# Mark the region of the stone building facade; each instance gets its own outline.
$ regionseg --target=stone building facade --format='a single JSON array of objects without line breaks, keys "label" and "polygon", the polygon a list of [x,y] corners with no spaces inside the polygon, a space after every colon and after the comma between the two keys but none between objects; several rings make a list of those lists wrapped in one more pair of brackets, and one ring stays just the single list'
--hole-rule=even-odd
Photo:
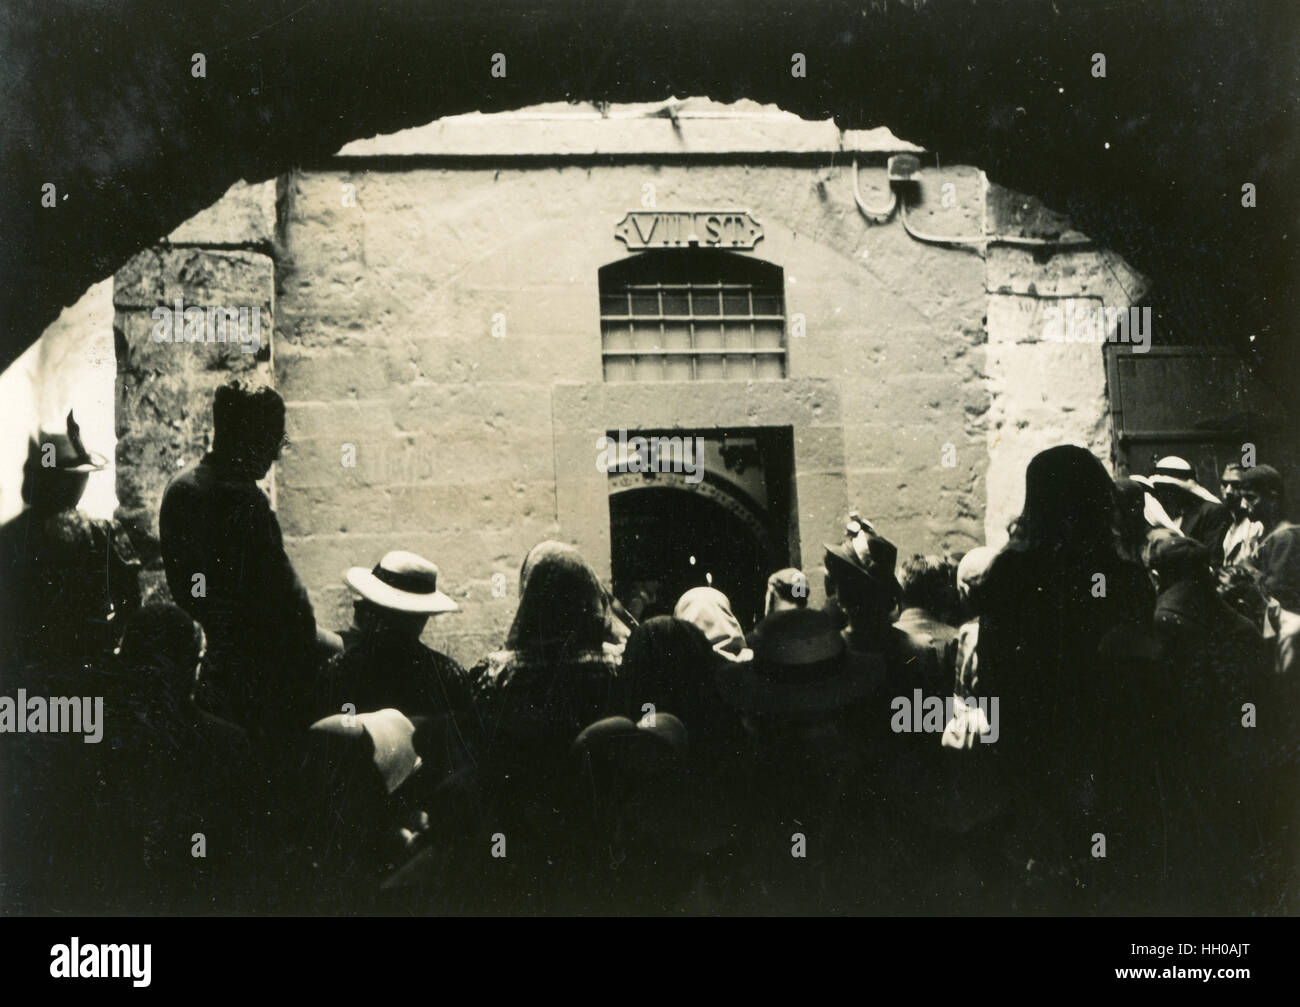
[{"label": "stone building facade", "polygon": [[[432,557],[462,611],[437,619],[429,638],[464,662],[500,645],[514,609],[519,562],[544,537],[573,541],[617,588],[707,575],[747,612],[757,605],[755,578],[780,565],[817,571],[823,542],[836,539],[850,507],[870,517],[907,555],[1000,543],[1021,501],[1024,464],[1040,448],[1074,441],[1125,467],[1108,381],[1131,348],[1045,340],[1048,314],[1065,302],[1125,308],[1143,303],[1146,280],[1031,199],[992,185],[977,166],[951,165],[880,130],[848,132],[754,105],[691,101],[653,107],[545,107],[512,114],[463,116],[356,143],[270,183],[241,187],[119,271],[114,288],[118,366],[118,491],[120,508],[155,561],[158,501],[167,478],[206,447],[212,389],[234,373],[257,372],[287,400],[289,445],[269,481],[289,550],[325,624],[339,629],[350,617],[341,571],[402,547]],[[153,311],[181,299],[185,305],[259,308],[265,319],[261,346],[152,342]],[[600,439],[683,438],[701,475],[657,470],[634,447],[610,456],[632,471],[603,471]],[[914,154],[922,166],[903,221],[868,222],[854,199],[881,210],[890,202],[889,158]]]}]

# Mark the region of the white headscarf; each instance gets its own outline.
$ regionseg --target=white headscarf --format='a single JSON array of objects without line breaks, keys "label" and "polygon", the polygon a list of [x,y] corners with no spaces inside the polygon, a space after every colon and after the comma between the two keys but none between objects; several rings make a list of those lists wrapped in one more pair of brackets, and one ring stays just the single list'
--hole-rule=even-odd
[{"label": "white headscarf", "polygon": [[704,632],[715,652],[734,663],[752,660],[753,652],[746,645],[742,628],[731,610],[729,601],[723,593],[711,587],[698,587],[689,590],[682,595],[674,608],[673,617],[692,623]]}]

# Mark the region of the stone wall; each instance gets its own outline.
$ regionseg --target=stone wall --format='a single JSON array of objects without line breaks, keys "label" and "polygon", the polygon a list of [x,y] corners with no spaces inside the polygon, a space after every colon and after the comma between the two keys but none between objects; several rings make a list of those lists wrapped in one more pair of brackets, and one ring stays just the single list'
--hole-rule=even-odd
[{"label": "stone wall", "polygon": [[[233,374],[256,372],[287,399],[289,444],[270,484],[290,553],[326,627],[343,628],[351,618],[342,572],[401,547],[432,557],[462,611],[434,620],[428,639],[465,662],[500,644],[514,609],[519,561],[534,542],[552,536],[578,544],[605,577],[610,573],[607,485],[595,466],[594,434],[616,428],[786,427],[793,433],[797,518],[791,558],[815,576],[823,541],[836,539],[850,506],[872,517],[905,555],[1000,543],[1021,499],[1024,465],[1041,448],[1071,440],[1109,457],[1104,363],[1100,346],[1042,342],[1043,311],[1067,295],[1116,306],[1139,299],[1146,283],[1109,252],[991,245],[985,254],[911,238],[898,220],[870,225],[853,204],[852,160],[861,158],[860,191],[869,206],[887,202],[886,155],[907,146],[886,134],[842,134],[825,124],[721,130],[705,117],[712,143],[739,144],[720,159],[662,156],[676,126],[656,119],[644,158],[600,160],[598,144],[533,121],[517,132],[481,118],[484,132],[469,139],[440,125],[435,136],[378,138],[273,184],[240,187],[120,271],[115,284],[120,504],[158,581],[156,514],[164,483],[209,445],[211,391]],[[614,237],[614,223],[641,204],[649,186],[658,209],[745,208],[763,225],[764,238],[749,255],[781,266],[785,279],[788,357],[787,380],[631,385],[602,381],[597,270],[630,254]],[[941,239],[1010,234],[1047,240],[1069,231],[1069,223],[1034,202],[989,184],[976,167],[927,165],[909,220],[914,229]],[[154,344],[150,311],[178,297],[187,305],[250,305],[273,314],[258,355],[225,344]],[[567,156],[538,160],[528,143],[561,145]],[[464,157],[494,137],[489,160]],[[504,598],[491,589],[496,573],[507,581]],[[456,154],[440,163],[429,142]],[[769,152],[783,146],[800,162]]]},{"label": "stone wall", "polygon": [[[275,182],[256,186],[236,185],[225,198],[178,229],[165,243],[137,254],[115,275],[113,291],[117,361],[117,448],[119,517],[126,523],[145,564],[145,589],[166,596],[157,542],[157,513],[163,490],[172,475],[200,459],[210,445],[212,392],[233,376],[247,375],[271,381],[270,349],[273,327],[275,265],[270,250],[275,218]],[[156,342],[154,308],[174,309],[177,299],[185,306],[259,309],[262,351],[248,354],[238,344],[214,342]]]},{"label": "stone wall", "polygon": [[[991,244],[986,255],[988,378],[992,405],[988,429],[988,505],[985,522],[988,544],[999,546],[1007,541],[1007,525],[1023,506],[1025,468],[1034,453],[1065,442],[1084,446],[1109,463],[1112,454],[1103,345],[1095,343],[1045,341],[1043,335],[1049,328],[1050,312],[1069,298],[1078,304],[1121,308],[1138,303],[1147,292],[1148,282],[1106,249]],[[1046,208],[1037,200],[995,185],[988,185],[986,234],[1043,242],[1076,241],[1084,237],[1073,230],[1068,219]]]},{"label": "stone wall", "polygon": [[[802,562],[815,572],[823,540],[837,539],[847,507],[858,506],[907,552],[968,548],[982,540],[989,394],[984,377],[984,262],[976,256],[916,243],[896,223],[871,227],[855,209],[849,164],[576,164],[398,167],[353,157],[338,167],[298,172],[287,180],[278,268],[276,380],[289,405],[290,445],[280,472],[280,515],[291,554],[327,625],[350,617],[341,573],[349,565],[371,565],[388,549],[409,547],[434,559],[463,611],[439,619],[430,637],[464,661],[500,644],[512,612],[518,566],[528,547],[549,535],[586,544],[593,564],[608,573],[608,508],[591,444],[576,450],[558,442],[565,429],[597,430],[612,414],[645,423],[646,409],[618,412],[609,396],[639,396],[679,422],[792,426]],[[765,388],[744,381],[630,388],[602,383],[597,271],[630,253],[614,237],[614,224],[640,203],[646,182],[654,186],[658,208],[746,207],[766,234],[752,254],[785,269],[787,319],[803,314],[807,335],[789,339],[788,381]],[[983,219],[983,177],[974,168],[930,169],[916,221],[951,235],[978,233]],[[888,198],[882,157],[862,170],[862,198],[878,205]],[[507,600],[491,598],[492,574],[507,576]],[[493,316],[504,319],[505,338],[492,337]],[[945,182],[953,185],[951,206],[939,202]]]}]

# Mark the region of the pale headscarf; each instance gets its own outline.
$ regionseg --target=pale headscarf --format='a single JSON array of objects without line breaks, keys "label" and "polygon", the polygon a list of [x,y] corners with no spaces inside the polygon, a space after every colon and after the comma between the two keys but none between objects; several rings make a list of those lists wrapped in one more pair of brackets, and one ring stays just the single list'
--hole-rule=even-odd
[{"label": "pale headscarf", "polygon": [[988,546],[977,546],[965,554],[957,566],[956,577],[958,591],[962,598],[968,598],[972,590],[979,587],[998,551]]},{"label": "pale headscarf", "polygon": [[704,632],[714,651],[724,658],[734,662],[752,661],[753,651],[747,647],[741,626],[732,612],[729,601],[723,593],[711,587],[696,587],[685,592],[678,601],[673,612],[674,617],[691,623]]}]

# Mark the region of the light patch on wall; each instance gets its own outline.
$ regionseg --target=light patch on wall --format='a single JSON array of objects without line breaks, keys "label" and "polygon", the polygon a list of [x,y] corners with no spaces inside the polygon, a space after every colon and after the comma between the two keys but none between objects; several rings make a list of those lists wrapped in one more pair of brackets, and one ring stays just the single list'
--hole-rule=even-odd
[{"label": "light patch on wall", "polygon": [[113,329],[112,278],[93,285],[75,304],[65,309],[36,342],[0,375],[0,521],[7,521],[22,510],[21,483],[29,436],[34,436],[42,426],[57,433],[65,430],[68,410],[73,409],[86,446],[110,459],[104,470],[91,476],[80,507],[93,517],[111,518],[117,506],[114,459],[116,446],[114,417],[116,368]]}]

